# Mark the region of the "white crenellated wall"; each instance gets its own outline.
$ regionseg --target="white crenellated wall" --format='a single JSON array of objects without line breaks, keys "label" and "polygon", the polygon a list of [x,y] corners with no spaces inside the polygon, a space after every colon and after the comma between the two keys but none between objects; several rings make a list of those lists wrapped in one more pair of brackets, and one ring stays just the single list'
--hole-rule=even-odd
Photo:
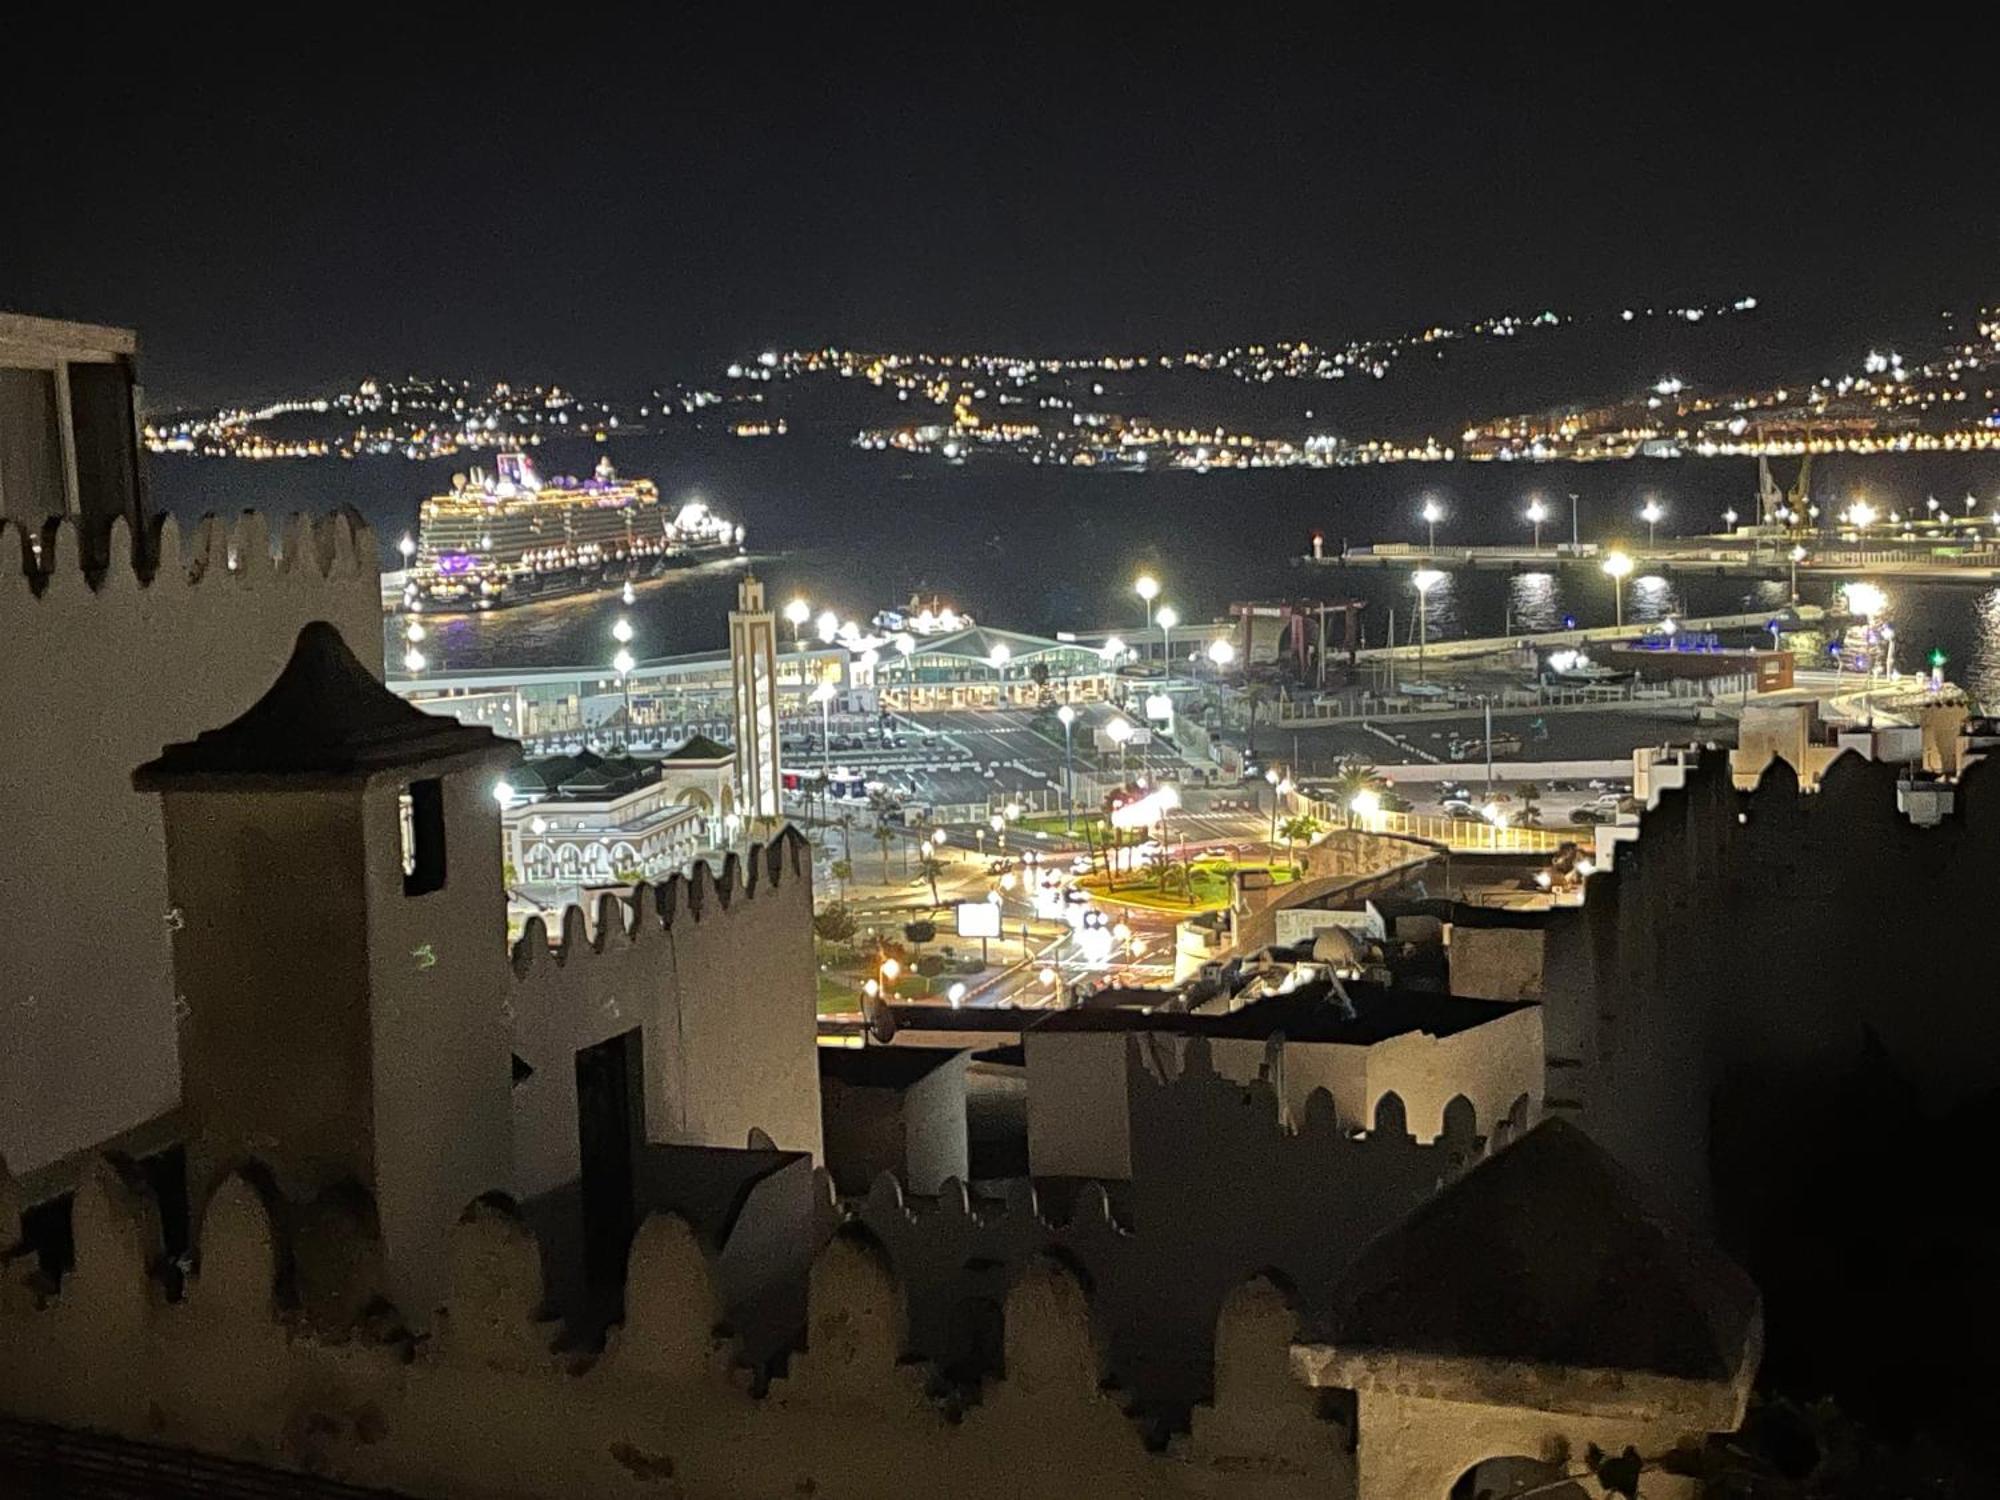
[{"label": "white crenellated wall", "polygon": [[133,570],[131,533],[121,520],[111,530],[111,566],[94,582],[80,570],[75,529],[67,520],[34,537],[0,521],[0,920],[13,941],[0,975],[0,1153],[23,1175],[172,1109],[179,1089],[160,799],[133,791],[129,773],[167,745],[228,721],[250,706],[279,674],[304,623],[332,621],[364,661],[379,662],[381,624],[375,540],[353,512],[285,521],[275,537],[264,517],[248,511],[232,522],[209,517],[184,536],[171,517],[156,523],[151,577]]},{"label": "white crenellated wall", "polygon": [[634,1028],[642,1029],[646,1138],[664,1144],[741,1147],[756,1127],[781,1148],[823,1157],[816,1045],[816,976],[812,946],[810,860],[804,840],[789,828],[770,843],[729,857],[719,873],[698,862],[689,876],[638,887],[629,910],[614,895],[603,898],[593,928],[576,907],[565,911],[560,943],[552,948],[539,919],[532,919],[514,951],[515,988],[510,997],[515,1052],[535,1071],[514,1088],[515,1193],[525,1200],[577,1179],[579,1171],[575,1053]]},{"label": "white crenellated wall", "polygon": [[1145,1496],[1352,1497],[1351,1437],[1287,1371],[1295,1317],[1268,1283],[1253,1282],[1222,1311],[1213,1398],[1166,1453],[1153,1452],[1102,1376],[1091,1306],[1074,1273],[1050,1258],[1024,1264],[1003,1295],[1004,1377],[988,1379],[963,1412],[926,1391],[923,1368],[908,1362],[905,1289],[881,1251],[864,1237],[844,1233],[821,1248],[811,1272],[802,1349],[759,1399],[717,1338],[714,1270],[689,1226],[673,1217],[648,1219],[630,1250],[625,1319],[594,1362],[555,1348],[556,1327],[536,1319],[544,1295],[536,1240],[504,1207],[476,1204],[451,1233],[451,1294],[432,1337],[418,1344],[358,1327],[337,1338],[313,1337],[279,1301],[286,1237],[250,1180],[227,1178],[203,1212],[199,1267],[180,1302],[166,1302],[148,1268],[159,1234],[145,1197],[102,1167],[90,1175],[76,1203],[76,1269],[42,1303],[0,1295],[0,1414],[239,1458],[417,1496],[818,1496],[822,1500],[927,1493],[972,1497]]}]

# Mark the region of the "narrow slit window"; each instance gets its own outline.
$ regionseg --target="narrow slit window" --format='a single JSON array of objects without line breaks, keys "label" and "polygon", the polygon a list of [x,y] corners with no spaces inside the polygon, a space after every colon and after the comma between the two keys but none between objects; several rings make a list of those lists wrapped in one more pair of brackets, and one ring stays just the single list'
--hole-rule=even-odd
[{"label": "narrow slit window", "polygon": [[442,781],[432,778],[411,783],[400,797],[401,845],[405,895],[416,896],[439,890],[444,886],[446,877],[445,830]]}]

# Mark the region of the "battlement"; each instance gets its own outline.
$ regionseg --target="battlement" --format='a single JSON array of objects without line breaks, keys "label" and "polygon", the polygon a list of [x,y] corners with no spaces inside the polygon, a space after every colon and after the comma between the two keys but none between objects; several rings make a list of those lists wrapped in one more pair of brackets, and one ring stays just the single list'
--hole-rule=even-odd
[{"label": "battlement", "polygon": [[1344,1126],[1327,1091],[1315,1090],[1289,1126],[1275,1088],[1260,1079],[1241,1084],[1214,1073],[1205,1039],[1194,1038],[1178,1071],[1160,1076],[1141,1070],[1134,1081],[1131,1180],[1111,1185],[1065,1177],[1012,1183],[1004,1200],[976,1199],[958,1182],[946,1181],[935,1198],[913,1198],[887,1174],[847,1210],[884,1247],[907,1288],[912,1344],[944,1368],[976,1366],[981,1356],[981,1319],[991,1319],[1013,1277],[1037,1258],[1053,1257],[1080,1268],[1096,1292],[1095,1314],[1112,1377],[1170,1426],[1208,1397],[1215,1321],[1236,1284],[1251,1272],[1269,1272],[1299,1291],[1299,1313],[1308,1319],[1366,1243],[1533,1124],[1527,1099],[1483,1127],[1462,1095],[1444,1109],[1444,1132],[1428,1143],[1410,1135],[1403,1101],[1392,1092],[1381,1096],[1369,1132]]},{"label": "battlement", "polygon": [[629,1251],[625,1318],[595,1359],[556,1350],[535,1237],[505,1203],[475,1202],[451,1233],[449,1294],[433,1335],[420,1341],[380,1322],[329,1333],[302,1319],[292,1268],[342,1249],[298,1243],[251,1175],[226,1178],[205,1206],[194,1272],[171,1289],[160,1273],[158,1211],[142,1191],[105,1163],[80,1191],[74,1214],[76,1265],[59,1287],[27,1287],[17,1271],[0,1281],[0,1411],[31,1420],[149,1439],[422,1495],[625,1493],[636,1484],[691,1497],[796,1494],[867,1497],[909,1492],[915,1475],[963,1496],[1208,1495],[1226,1484],[1264,1497],[1352,1494],[1351,1436],[1288,1371],[1295,1315],[1269,1279],[1241,1277],[1224,1301],[1214,1332],[1213,1396],[1165,1451],[1151,1451],[1116,1390],[1105,1389],[1092,1300],[1061,1259],[1037,1255],[1009,1274],[994,1330],[1003,1373],[968,1382],[909,1359],[907,1289],[891,1259],[862,1232],[842,1231],[821,1248],[810,1273],[803,1345],[762,1391],[730,1365],[714,1268],[689,1225],[675,1217],[648,1218]]},{"label": "battlement", "polygon": [[640,882],[629,900],[610,893],[600,897],[594,914],[577,905],[566,906],[556,920],[557,939],[551,941],[548,923],[539,915],[531,917],[510,951],[516,976],[526,980],[551,965],[561,970],[580,957],[627,949],[642,944],[650,930],[669,934],[683,917],[694,924],[732,911],[738,901],[752,902],[792,881],[810,882],[810,852],[807,841],[789,824],[772,840],[726,856],[719,872],[706,860],[697,861],[686,875],[677,872],[660,883]]},{"label": "battlement", "polygon": [[78,519],[65,515],[34,529],[0,519],[0,609],[11,599],[59,599],[84,593],[109,594],[179,585],[194,588],[212,579],[250,588],[278,577],[302,577],[318,581],[373,579],[378,571],[373,532],[353,509],[347,507],[323,516],[292,514],[275,528],[259,511],[245,510],[232,519],[210,513],[184,536],[174,516],[155,517],[140,538],[122,517],[110,522],[102,569],[84,566],[85,542]]}]

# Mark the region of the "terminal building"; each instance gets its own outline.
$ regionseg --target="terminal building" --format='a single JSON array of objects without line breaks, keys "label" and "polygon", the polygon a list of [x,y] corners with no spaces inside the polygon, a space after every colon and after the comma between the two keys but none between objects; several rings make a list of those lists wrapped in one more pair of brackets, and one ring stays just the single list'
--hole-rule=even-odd
[{"label": "terminal building", "polygon": [[910,711],[1036,706],[1044,702],[1093,701],[1109,697],[1116,674],[1100,653],[1089,646],[984,626],[974,626],[954,632],[927,637],[905,637],[911,648],[880,652],[872,664],[859,668],[859,677],[872,688],[882,708]]},{"label": "terminal building", "polygon": [[[393,679],[389,686],[418,707],[523,740],[563,739],[622,725],[629,694],[631,735],[636,748],[652,748],[673,743],[706,727],[728,726],[732,719],[732,670],[727,649],[642,660],[623,686],[610,666],[458,672],[440,670]],[[848,652],[839,645],[781,649],[776,656],[776,683],[780,714],[789,717],[811,712],[806,699],[823,683],[834,686],[843,712],[857,708]]]}]

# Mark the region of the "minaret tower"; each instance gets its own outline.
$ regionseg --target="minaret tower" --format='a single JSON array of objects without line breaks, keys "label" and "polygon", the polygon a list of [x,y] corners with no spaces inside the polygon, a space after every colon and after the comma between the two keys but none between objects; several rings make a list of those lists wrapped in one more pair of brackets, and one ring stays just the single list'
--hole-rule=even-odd
[{"label": "minaret tower", "polygon": [[284,1196],[300,1202],[352,1183],[372,1195],[380,1228],[386,1288],[411,1326],[424,1327],[445,1291],[446,1231],[474,1198],[511,1183],[511,1072],[503,1003],[510,989],[496,781],[519,747],[482,729],[416,710],[379,684],[330,623],[313,622],[302,629],[289,662],[264,696],[235,721],[168,748],[133,774],[136,788],[162,794],[190,1186],[200,1202],[219,1175],[253,1158],[269,1169]]},{"label": "minaret tower", "polygon": [[739,586],[738,608],[729,615],[739,806],[744,818],[775,823],[782,815],[776,665],[776,616],[766,608],[764,585],[753,575],[746,574]]}]

